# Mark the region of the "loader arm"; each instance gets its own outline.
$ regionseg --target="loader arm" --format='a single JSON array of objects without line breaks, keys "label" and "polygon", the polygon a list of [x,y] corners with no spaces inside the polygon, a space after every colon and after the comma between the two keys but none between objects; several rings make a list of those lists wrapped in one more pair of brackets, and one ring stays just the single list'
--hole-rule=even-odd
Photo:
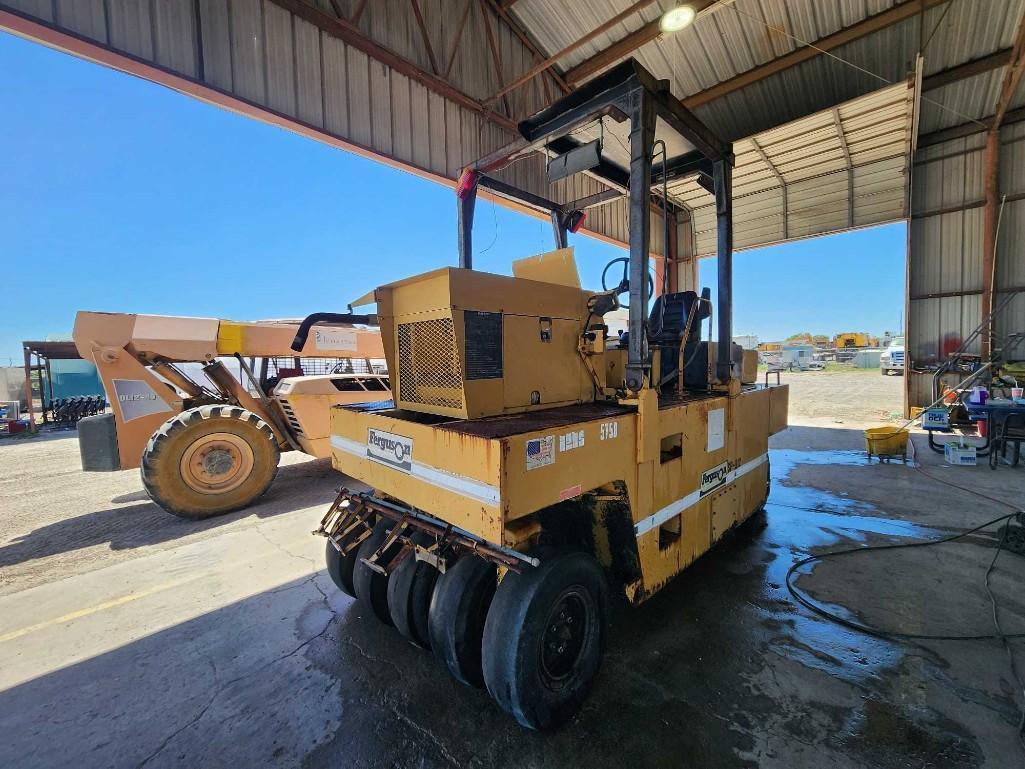
[{"label": "loader arm", "polygon": [[[95,364],[113,413],[116,450],[105,449],[96,453],[98,465],[90,468],[85,447],[82,452],[85,469],[137,469],[148,441],[162,424],[192,405],[213,402],[233,403],[254,413],[271,425],[282,449],[298,446],[288,420],[273,401],[255,397],[218,362],[219,357],[359,358],[368,360],[385,358],[378,331],[351,327],[326,327],[309,334],[314,324],[308,324],[300,350],[291,349],[301,325],[297,322],[240,322],[216,319],[82,311],[77,314],[73,337],[80,355]],[[175,364],[201,363],[214,391],[195,382]]]}]

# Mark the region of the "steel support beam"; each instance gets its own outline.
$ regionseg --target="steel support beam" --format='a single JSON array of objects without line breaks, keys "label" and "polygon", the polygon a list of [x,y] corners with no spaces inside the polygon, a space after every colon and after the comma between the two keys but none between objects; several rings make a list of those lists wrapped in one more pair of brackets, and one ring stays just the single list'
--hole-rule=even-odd
[{"label": "steel support beam", "polygon": [[934,90],[967,78],[973,77],[1006,65],[1011,59],[1012,49],[1008,48],[996,52],[941,71],[922,79],[922,92]]},{"label": "steel support beam", "polygon": [[464,198],[456,197],[457,209],[459,267],[472,270],[473,264],[472,241],[472,232],[475,204],[477,193],[477,187],[475,184]]},{"label": "steel support beam", "polygon": [[331,16],[299,0],[270,0],[270,1],[319,28],[323,32],[343,41],[374,59],[419,83],[429,90],[468,109],[481,114],[484,118],[512,131],[516,130],[515,122],[498,114],[442,78],[424,71],[411,62],[367,37],[351,22]]},{"label": "steel support beam", "polygon": [[838,108],[834,107],[832,110],[832,115],[837,134],[844,156],[847,167],[848,187],[848,227],[854,228],[854,179],[853,174],[854,168]]},{"label": "steel support beam", "polygon": [[539,212],[546,215],[553,211],[562,210],[564,207],[554,201],[518,188],[513,185],[493,177],[481,175],[478,181],[478,186],[492,191],[499,195],[527,205]]},{"label": "steel support beam", "polygon": [[[538,60],[543,60],[547,57],[541,51],[540,47],[530,34],[515,20],[497,0],[484,0],[488,5],[501,20],[505,22],[513,33],[534,55]],[[561,74],[553,66],[546,70],[564,93],[569,93],[571,89]]]},{"label": "steel support beam", "polygon": [[783,214],[783,236],[784,240],[789,240],[788,205],[788,196],[787,185],[784,179],[753,136],[749,140],[756,152],[771,172],[776,179],[781,190]]},{"label": "steel support beam", "polygon": [[419,0],[410,0],[416,22],[420,32],[432,70],[435,75],[440,75],[442,74],[433,48],[419,4]]},{"label": "steel support beam", "polygon": [[619,199],[623,197],[623,192],[616,189],[609,189],[578,199],[574,200],[565,204],[564,208],[568,210],[585,210],[589,208],[600,206]]},{"label": "steel support beam", "polygon": [[989,359],[995,335],[993,312],[993,293],[995,288],[999,211],[1000,129],[1010,104],[1025,73],[1025,17],[1019,23],[1011,56],[987,135],[983,157],[985,195],[983,245],[983,290],[980,309],[983,322],[988,323],[980,338],[980,350],[984,361]]},{"label": "steel support beam", "polygon": [[[983,156],[984,186],[985,193],[982,267],[983,277],[983,287],[981,303],[981,316],[984,321],[992,313],[993,279],[995,269],[997,222],[999,211],[999,128],[988,130]],[[991,321],[980,338],[981,355],[984,361],[988,359],[991,349],[993,327]]]},{"label": "steel support beam", "polygon": [[[992,123],[994,116],[990,115],[977,121],[968,122],[920,136],[917,143],[917,149],[920,150],[926,147],[969,136],[986,131]],[[1006,112],[1001,125],[1005,125],[1025,121],[1025,107],[1020,107]]]},{"label": "steel support beam", "polygon": [[655,0],[636,0],[629,7],[561,50],[531,67],[528,71],[485,100],[486,104],[494,103],[497,99],[528,82],[554,65],[561,59],[641,10]]},{"label": "steel support beam", "polygon": [[456,32],[454,38],[448,58],[444,73],[444,77],[447,81],[449,79],[456,55],[459,49],[465,27],[470,13],[471,7],[475,0],[465,0],[463,11],[456,28]]},{"label": "steel support beam", "polygon": [[806,61],[813,59],[829,51],[911,18],[917,14],[948,0],[906,0],[891,8],[869,17],[838,32],[816,41],[811,45],[806,45],[709,88],[683,99],[684,106],[692,109],[753,84]]},{"label": "steel support beam", "polygon": [[718,338],[716,362],[716,379],[721,383],[729,383],[733,378],[732,351],[732,244],[733,240],[732,225],[732,167],[727,159],[715,160],[713,177],[715,190],[717,225],[717,294]]},{"label": "steel support beam", "polygon": [[567,248],[568,243],[568,230],[564,225],[564,220],[561,212],[557,209],[551,210],[551,221],[553,229],[556,246],[557,249]]},{"label": "steel support beam", "polygon": [[[486,37],[493,63],[497,81],[501,88],[504,84],[503,63],[499,49],[496,41],[487,9],[484,4],[484,0],[480,0],[481,4],[481,11],[482,19],[486,34]],[[507,96],[503,96],[503,103],[507,114],[512,115],[511,107]]]},{"label": "steel support beam", "polygon": [[[565,79],[571,85],[575,85],[601,70],[618,62],[640,47],[662,35],[659,24],[661,20],[657,18],[588,59],[566,72]],[[698,0],[688,3],[699,15],[723,0]]]}]

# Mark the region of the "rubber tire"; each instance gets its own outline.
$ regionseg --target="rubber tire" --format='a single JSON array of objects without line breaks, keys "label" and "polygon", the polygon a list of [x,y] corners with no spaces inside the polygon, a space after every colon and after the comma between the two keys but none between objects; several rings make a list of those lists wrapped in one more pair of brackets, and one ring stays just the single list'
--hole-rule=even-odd
[{"label": "rubber tire", "polygon": [[354,576],[354,568],[356,564],[358,547],[343,556],[332,543],[329,539],[326,543],[325,557],[328,573],[334,583],[342,592],[351,597],[356,597],[355,589],[353,580]]},{"label": "rubber tire", "polygon": [[[608,594],[605,576],[596,560],[586,553],[570,553],[545,560],[539,567],[524,569],[521,573],[508,572],[499,585],[486,622],[483,649],[483,670],[487,689],[499,706],[527,728],[538,730],[554,728],[568,720],[579,710],[590,691],[600,667],[604,652],[608,612]],[[573,588],[580,590],[590,619],[575,666],[561,685],[552,688],[542,680],[540,661],[543,633],[551,612],[564,591]]]},{"label": "rubber tire", "polygon": [[429,611],[428,624],[431,647],[440,663],[460,682],[469,686],[485,688],[482,666],[482,648],[485,622],[496,589],[497,573],[495,566],[479,557],[467,554],[438,577]]},{"label": "rubber tire", "polygon": [[[280,454],[276,436],[271,427],[253,412],[231,405],[206,405],[187,410],[165,422],[150,439],[142,455],[140,470],[143,484],[151,499],[164,510],[181,518],[199,520],[245,508],[265,493],[276,475]],[[203,494],[190,488],[181,477],[180,462],[188,447],[199,438],[217,432],[231,433],[244,439],[254,453],[253,471],[240,486],[221,494]]]},{"label": "rubber tire", "polygon": [[[363,563],[363,559],[367,559],[380,547],[393,525],[392,520],[382,520],[374,528],[373,532],[359,547],[356,552],[356,560],[353,571],[353,583],[356,597],[371,609],[374,615],[385,624],[394,625],[389,611],[387,598],[389,577],[376,572]],[[396,543],[384,553],[381,560],[386,561],[395,554],[401,545]]]},{"label": "rubber tire", "polygon": [[[388,582],[387,597],[390,616],[394,625],[399,632],[414,644],[425,649],[430,649],[428,622],[430,605],[439,572],[435,567],[428,563],[416,560],[411,552],[391,574]],[[412,540],[423,547],[429,544],[429,537],[414,535]]]}]

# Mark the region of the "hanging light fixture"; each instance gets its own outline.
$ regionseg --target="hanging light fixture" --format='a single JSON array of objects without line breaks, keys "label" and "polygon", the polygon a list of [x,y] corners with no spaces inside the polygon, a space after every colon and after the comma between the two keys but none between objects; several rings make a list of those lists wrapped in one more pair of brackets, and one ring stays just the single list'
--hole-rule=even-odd
[{"label": "hanging light fixture", "polygon": [[660,30],[664,33],[672,33],[677,32],[685,28],[691,24],[695,17],[695,11],[690,5],[678,5],[663,14],[659,24]]}]

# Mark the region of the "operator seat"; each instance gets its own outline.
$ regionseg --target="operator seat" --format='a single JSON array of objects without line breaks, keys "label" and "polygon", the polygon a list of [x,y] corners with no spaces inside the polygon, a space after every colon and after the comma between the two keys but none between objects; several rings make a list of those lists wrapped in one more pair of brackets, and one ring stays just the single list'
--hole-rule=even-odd
[{"label": "operator seat", "polygon": [[[682,343],[680,337],[685,329],[688,316],[694,303],[699,299],[695,291],[669,293],[656,297],[649,317],[647,329],[649,344],[658,347],[670,346],[677,347]],[[702,292],[700,305],[695,312],[687,343],[698,341],[700,337],[700,322],[711,315],[710,289],[705,288]]]}]

